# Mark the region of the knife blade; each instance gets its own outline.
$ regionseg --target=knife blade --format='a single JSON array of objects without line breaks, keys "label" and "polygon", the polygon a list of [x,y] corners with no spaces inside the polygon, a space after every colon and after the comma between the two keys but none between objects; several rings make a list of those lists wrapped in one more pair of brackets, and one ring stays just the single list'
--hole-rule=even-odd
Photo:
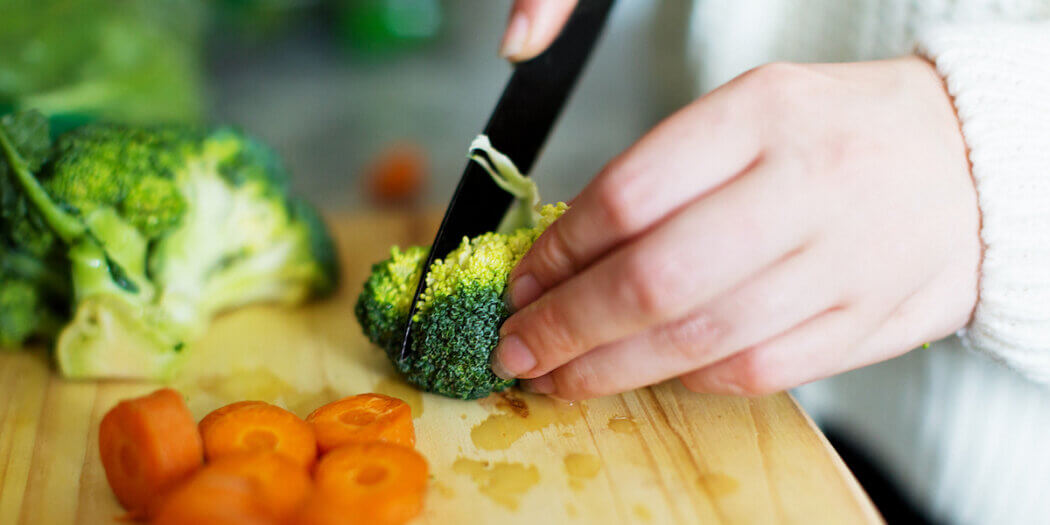
[{"label": "knife blade", "polygon": [[[483,132],[497,149],[509,157],[524,175],[528,175],[557,118],[565,104],[601,32],[613,4],[613,0],[580,0],[560,34],[546,51],[531,60],[517,64]],[[442,258],[458,246],[463,237],[473,237],[495,229],[512,201],[512,196],[497,186],[485,171],[473,161],[468,161],[432,244],[411,302],[409,315],[401,345],[400,360],[404,360],[409,353],[413,324],[419,298],[425,288],[426,276],[434,260]]]}]

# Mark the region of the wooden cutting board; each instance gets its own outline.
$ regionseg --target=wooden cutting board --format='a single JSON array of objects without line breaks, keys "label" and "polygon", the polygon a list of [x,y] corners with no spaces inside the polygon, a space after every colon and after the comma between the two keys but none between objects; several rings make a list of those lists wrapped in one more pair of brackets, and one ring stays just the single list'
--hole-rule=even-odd
[{"label": "wooden cutting board", "polygon": [[[385,358],[362,337],[351,308],[371,264],[387,255],[390,243],[426,243],[435,228],[434,216],[423,218],[400,214],[338,216],[332,222],[344,263],[345,283],[339,297],[295,310],[254,306],[217,319],[204,340],[191,347],[183,373],[175,383],[198,418],[223,404],[244,399],[261,399],[281,405],[303,416],[320,404],[348,395],[375,390],[407,399],[414,409],[419,448],[430,461],[432,477],[425,511],[419,523],[757,523],[860,523],[881,521],[870,501],[820,432],[787,393],[754,399],[698,395],[688,392],[676,382],[570,406],[523,394],[498,395],[473,403],[420,394],[397,379]],[[106,483],[97,448],[97,426],[104,413],[121,399],[150,392],[156,384],[125,382],[72,382],[54,375],[44,352],[0,352],[0,524],[109,524],[121,512]]]}]

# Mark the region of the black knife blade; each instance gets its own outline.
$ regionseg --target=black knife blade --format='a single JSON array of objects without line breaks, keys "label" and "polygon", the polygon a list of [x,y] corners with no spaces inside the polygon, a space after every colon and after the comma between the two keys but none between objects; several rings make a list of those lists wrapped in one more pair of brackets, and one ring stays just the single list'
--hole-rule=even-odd
[{"label": "black knife blade", "polygon": [[[496,149],[509,157],[524,175],[528,175],[557,118],[566,102],[601,32],[614,0],[580,0],[560,34],[546,51],[531,60],[517,64],[483,132]],[[463,237],[472,237],[495,229],[514,198],[496,185],[485,171],[473,161],[468,162],[433,242],[411,302],[411,307],[401,346],[400,360],[408,355],[417,301],[425,288],[427,273],[434,260],[445,256],[459,245]]]}]

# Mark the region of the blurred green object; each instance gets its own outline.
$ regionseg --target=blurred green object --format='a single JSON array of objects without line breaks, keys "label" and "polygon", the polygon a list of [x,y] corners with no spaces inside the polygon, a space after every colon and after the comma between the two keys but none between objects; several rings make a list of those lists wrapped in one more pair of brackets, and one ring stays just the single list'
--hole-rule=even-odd
[{"label": "blurred green object", "polygon": [[256,44],[271,40],[286,33],[290,28],[299,23],[318,5],[320,0],[212,0],[209,4],[214,15],[214,27],[218,28],[222,37],[233,37],[243,43]]},{"label": "blurred green object", "polygon": [[15,110],[34,108],[50,116],[58,132],[96,118],[135,123],[158,121],[198,122],[202,116],[201,60],[202,40],[206,11],[203,0],[0,0],[0,106]]},{"label": "blurred green object", "polygon": [[440,0],[335,0],[334,5],[336,13],[336,31],[345,44],[353,49],[372,53],[402,50],[416,47],[427,42],[436,36],[442,24],[443,10]]}]

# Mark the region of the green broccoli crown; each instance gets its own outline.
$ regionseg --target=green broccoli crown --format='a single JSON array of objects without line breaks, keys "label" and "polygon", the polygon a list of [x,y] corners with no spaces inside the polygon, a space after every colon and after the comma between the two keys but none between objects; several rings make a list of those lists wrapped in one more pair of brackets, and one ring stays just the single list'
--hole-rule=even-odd
[{"label": "green broccoli crown", "polygon": [[101,207],[109,207],[117,210],[148,239],[160,237],[177,225],[185,210],[185,200],[175,186],[175,174],[185,166],[189,157],[199,150],[201,134],[193,129],[177,126],[142,127],[101,123],[83,126],[61,136],[56,145],[55,162],[43,186],[52,197],[68,209],[85,216]]},{"label": "green broccoli crown", "polygon": [[[276,154],[258,141],[228,128],[209,132],[181,126],[149,127],[94,123],[61,135],[52,148],[45,118],[30,111],[0,118],[0,219],[0,255],[18,252],[21,261],[33,261],[49,278],[27,282],[39,294],[36,302],[28,301],[25,286],[12,287],[10,302],[27,305],[21,313],[56,301],[67,308],[57,313],[69,321],[57,338],[55,353],[60,368],[66,375],[82,377],[165,377],[171,374],[183,344],[198,336],[217,312],[252,302],[295,303],[332,292],[338,284],[339,270],[334,246],[320,216],[306,203],[289,198],[287,176]],[[25,315],[17,319],[18,326],[33,326]],[[12,332],[9,341],[32,335]],[[18,280],[0,273],[0,283]]]},{"label": "green broccoli crown", "polygon": [[489,358],[497,343],[499,326],[510,315],[502,299],[509,273],[543,231],[568,208],[564,203],[544,206],[539,212],[539,222],[533,227],[524,227],[509,233],[486,233],[471,239],[466,239],[443,259],[435,260],[427,274],[426,287],[419,300],[410,351],[404,360],[400,358],[401,342],[412,298],[428,249],[423,247],[411,247],[404,251],[392,247],[390,258],[374,266],[354,309],[368,339],[384,349],[390,359],[407,380],[424,390],[455,398],[476,399],[511,386],[515,381],[501,379],[490,371]]}]

